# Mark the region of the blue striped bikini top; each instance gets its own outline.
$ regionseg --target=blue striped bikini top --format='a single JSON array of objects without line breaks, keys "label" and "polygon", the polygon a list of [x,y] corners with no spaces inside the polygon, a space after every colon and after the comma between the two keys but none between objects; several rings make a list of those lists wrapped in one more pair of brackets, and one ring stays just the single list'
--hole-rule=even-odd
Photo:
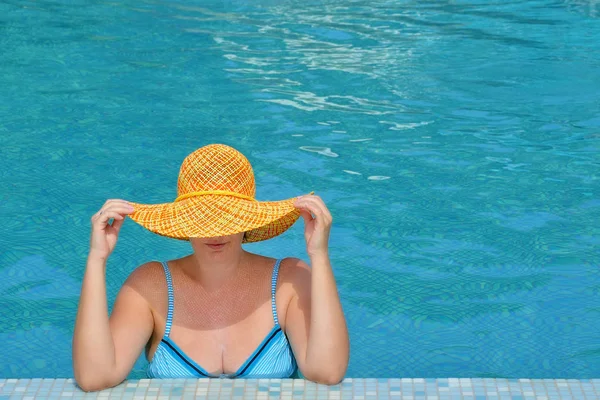
[{"label": "blue striped bikini top", "polygon": [[208,372],[184,353],[169,337],[172,324],[174,305],[174,299],[172,279],[167,263],[162,263],[166,278],[168,289],[168,312],[166,323],[165,332],[147,369],[148,378],[194,378],[203,377],[218,378],[289,378],[297,375],[297,364],[287,338],[278,321],[275,298],[278,273],[281,260],[277,260],[273,269],[271,289],[271,302],[274,321],[274,326],[255,350],[239,368],[235,373],[215,375]]}]

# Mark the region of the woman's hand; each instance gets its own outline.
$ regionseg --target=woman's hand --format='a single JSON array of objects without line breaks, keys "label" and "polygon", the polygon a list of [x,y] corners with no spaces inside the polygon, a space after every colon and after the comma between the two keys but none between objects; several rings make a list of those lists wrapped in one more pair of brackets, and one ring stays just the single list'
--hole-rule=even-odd
[{"label": "woman's hand", "polygon": [[320,256],[328,256],[328,242],[332,221],[332,217],[328,209],[321,198],[315,195],[307,195],[299,197],[295,200],[294,205],[298,209],[305,222],[305,238],[307,246],[307,252],[309,257]]},{"label": "woman's hand", "polygon": [[[134,207],[124,200],[108,200],[97,213],[93,215],[91,219],[92,227],[90,246],[90,254],[98,258],[105,260],[109,257],[115,247],[120,229],[124,221],[126,215],[130,214],[134,211]],[[109,222],[110,218],[114,220],[112,224]]]}]

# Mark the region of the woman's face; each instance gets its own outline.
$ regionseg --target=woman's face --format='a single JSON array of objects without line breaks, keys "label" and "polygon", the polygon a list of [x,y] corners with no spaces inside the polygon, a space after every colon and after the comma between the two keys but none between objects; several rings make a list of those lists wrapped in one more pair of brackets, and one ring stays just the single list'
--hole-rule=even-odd
[{"label": "woman's face", "polygon": [[207,238],[190,238],[190,242],[195,252],[210,253],[222,253],[231,251],[240,248],[244,237],[244,232],[232,235]]}]

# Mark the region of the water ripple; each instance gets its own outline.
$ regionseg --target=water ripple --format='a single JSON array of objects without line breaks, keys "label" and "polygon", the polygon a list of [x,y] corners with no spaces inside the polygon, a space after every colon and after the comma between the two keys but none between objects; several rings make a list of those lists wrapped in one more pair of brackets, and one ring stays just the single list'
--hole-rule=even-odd
[{"label": "water ripple", "polygon": [[335,158],[340,156],[336,153],[332,152],[330,148],[324,147],[307,146],[303,146],[299,149],[309,152],[312,152],[329,157]]},{"label": "water ripple", "polygon": [[[289,198],[313,189],[325,200],[336,220],[330,243],[332,259],[353,342],[349,376],[478,376],[587,378],[600,375],[597,347],[589,344],[600,329],[598,314],[600,215],[598,184],[600,137],[598,62],[600,35],[597,2],[580,0],[532,1],[341,1],[228,2],[189,0],[184,3],[148,1],[71,2],[50,0],[22,3],[10,0],[0,3],[0,149],[0,205],[6,234],[0,236],[0,295],[5,312],[0,321],[4,339],[15,345],[0,368],[0,375],[28,374],[43,377],[72,375],[68,349],[47,353],[39,350],[49,342],[67,343],[76,309],[77,293],[89,239],[89,217],[106,198],[118,197],[151,202],[170,201],[175,197],[177,172],[182,159],[200,145],[216,142],[230,144],[247,154],[254,167],[261,198]],[[137,225],[125,224],[108,276],[109,301],[135,264],[190,251],[185,244],[150,235]],[[301,227],[260,245],[260,252],[300,257],[306,251]]]}]

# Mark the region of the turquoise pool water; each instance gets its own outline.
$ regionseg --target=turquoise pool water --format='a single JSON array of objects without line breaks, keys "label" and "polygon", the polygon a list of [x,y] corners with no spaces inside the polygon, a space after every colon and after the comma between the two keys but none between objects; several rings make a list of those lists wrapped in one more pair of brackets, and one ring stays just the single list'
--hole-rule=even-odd
[{"label": "turquoise pool water", "polygon": [[[71,377],[71,337],[89,238],[89,218],[108,197],[153,203],[174,200],[178,168],[183,158],[196,148],[215,141],[232,145],[247,155],[255,167],[259,199],[281,199],[314,190],[325,199],[335,218],[330,250],[352,337],[350,377],[467,377],[588,378],[600,376],[600,154],[600,4],[596,1],[197,1],[101,1],[25,0],[0,2],[0,353],[0,377]],[[152,235],[129,220],[108,266],[108,288],[111,303],[126,276],[141,262],[180,256],[190,250],[186,244]],[[247,249],[276,256],[305,256],[301,223],[283,236]],[[144,362],[140,359],[130,377],[143,377]]]}]

